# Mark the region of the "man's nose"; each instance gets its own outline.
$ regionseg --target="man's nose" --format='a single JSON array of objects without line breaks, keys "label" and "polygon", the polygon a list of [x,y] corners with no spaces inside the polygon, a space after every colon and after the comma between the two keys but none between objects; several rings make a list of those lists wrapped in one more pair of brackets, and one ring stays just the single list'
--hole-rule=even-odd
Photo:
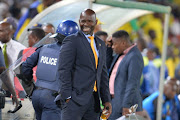
[{"label": "man's nose", "polygon": [[84,25],[87,26],[88,26],[88,22],[85,22]]}]

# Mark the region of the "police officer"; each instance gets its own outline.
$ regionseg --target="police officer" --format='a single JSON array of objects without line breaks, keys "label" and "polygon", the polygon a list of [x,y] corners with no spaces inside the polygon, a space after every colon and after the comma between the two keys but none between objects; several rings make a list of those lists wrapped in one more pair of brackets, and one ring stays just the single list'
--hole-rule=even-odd
[{"label": "police officer", "polygon": [[58,75],[57,71],[58,67],[58,61],[61,44],[64,38],[67,36],[77,32],[79,30],[78,25],[74,22],[70,20],[66,20],[59,24],[55,36],[54,34],[55,39],[59,42],[52,44],[44,45],[44,46],[37,49],[35,53],[34,53],[29,57],[27,59],[22,65],[22,71],[24,75],[25,78],[30,81],[34,77],[32,76],[33,70],[32,70],[37,64],[37,70],[36,72],[37,80],[35,84],[36,87],[32,95],[32,103],[35,110],[37,120],[59,120],[61,119],[60,108],[54,103],[55,96],[54,94],[58,92],[60,88],[60,82],[58,79]]}]

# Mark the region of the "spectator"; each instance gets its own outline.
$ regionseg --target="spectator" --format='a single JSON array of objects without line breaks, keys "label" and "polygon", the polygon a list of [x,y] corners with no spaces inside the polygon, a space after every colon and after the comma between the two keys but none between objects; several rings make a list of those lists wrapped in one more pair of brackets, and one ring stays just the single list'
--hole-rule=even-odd
[{"label": "spectator", "polygon": [[141,87],[143,98],[143,99],[147,97],[151,94],[155,92],[156,91],[158,91],[159,87],[159,78],[160,76],[159,69],[155,66],[153,61],[155,57],[153,49],[148,49],[147,54],[148,61],[146,66],[144,67],[143,72],[143,82]]},{"label": "spectator", "polygon": [[2,2],[0,2],[0,21],[1,21],[7,17],[8,17],[10,13],[9,13],[8,9],[8,5],[6,3]]},{"label": "spectator", "polygon": [[108,34],[106,32],[102,31],[99,31],[94,34],[100,38],[100,39],[104,41],[107,47],[106,54],[106,63],[108,71],[109,71],[110,66],[113,58],[111,57],[113,53],[113,51],[111,47],[112,47],[112,43],[108,41],[111,41],[112,37],[113,36],[108,37]]},{"label": "spectator", "polygon": [[[39,27],[33,27],[28,29],[29,34],[28,35],[28,39],[29,47],[25,49],[20,51],[18,57],[19,59],[22,55],[23,56],[22,59],[22,61],[24,61],[30,56],[34,53],[37,48],[33,47],[36,43],[40,41],[45,35],[45,32]],[[20,69],[20,75],[17,76],[22,80],[22,85],[28,96],[29,95],[31,91],[31,87],[29,84],[29,86],[24,82],[25,80],[22,76],[22,72]],[[20,85],[19,81],[15,81],[15,85],[16,89],[18,89],[17,93],[21,99],[23,96],[19,93],[23,90]],[[36,71],[37,67],[34,67],[33,70],[33,79],[34,81],[32,82],[36,82]]]},{"label": "spectator", "polygon": [[108,36],[107,32],[103,31],[99,31],[94,34],[97,36],[106,43],[106,40]]},{"label": "spectator", "polygon": [[[21,50],[26,48],[25,46],[16,41],[12,40],[13,28],[13,26],[7,22],[3,21],[1,21],[0,24],[0,46],[2,46],[3,50],[4,58],[6,67],[8,68],[10,66],[17,60],[18,55]],[[10,78],[14,86],[14,76],[12,72],[10,75]],[[8,97],[10,95],[9,93]],[[7,90],[6,87],[5,89]]]},{"label": "spectator", "polygon": [[46,36],[49,32],[50,33],[54,34],[55,32],[55,27],[50,23],[46,23],[42,25],[42,29],[44,30]]},{"label": "spectator", "polygon": [[28,10],[25,15],[22,16],[19,21],[18,27],[15,34],[16,39],[18,40],[21,34],[25,28],[34,17],[48,7],[56,2],[61,1],[59,0],[42,0],[42,2],[37,1],[33,2]]},{"label": "spectator", "polygon": [[8,23],[12,25],[13,29],[13,32],[12,39],[14,39],[14,34],[17,28],[17,23],[13,17],[8,17],[3,20],[3,21]]},{"label": "spectator", "polygon": [[97,31],[102,31],[101,25],[105,23],[101,22],[97,17],[97,25],[95,26],[94,33],[99,32]]},{"label": "spectator", "polygon": [[[176,95],[177,90],[177,86],[176,82],[174,82],[170,80],[168,82],[167,80],[165,84],[164,85],[163,98],[162,115],[162,120],[179,120],[180,118],[180,103],[177,97],[177,93]],[[159,91],[158,91],[154,93],[148,97],[143,101],[143,108],[147,111],[151,118],[151,120],[156,120],[157,106],[157,102],[159,94]]]}]

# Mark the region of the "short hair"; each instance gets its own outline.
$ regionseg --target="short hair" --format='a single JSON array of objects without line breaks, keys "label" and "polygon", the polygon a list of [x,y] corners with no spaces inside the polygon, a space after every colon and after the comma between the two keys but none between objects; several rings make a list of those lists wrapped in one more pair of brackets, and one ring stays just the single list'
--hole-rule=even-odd
[{"label": "short hair", "polygon": [[50,26],[54,28],[55,29],[54,25],[50,23],[43,23],[41,28],[43,28],[45,26]]},{"label": "short hair", "polygon": [[28,29],[28,31],[32,31],[32,35],[36,36],[39,40],[43,38],[45,35],[45,33],[42,28],[38,27],[35,27]]},{"label": "short hair", "polygon": [[94,34],[97,36],[102,36],[100,35],[108,36],[107,32],[103,31],[99,31]]},{"label": "short hair", "polygon": [[126,38],[124,39],[130,41],[129,35],[128,32],[127,32],[124,30],[120,30],[112,34],[112,37],[119,38]]}]

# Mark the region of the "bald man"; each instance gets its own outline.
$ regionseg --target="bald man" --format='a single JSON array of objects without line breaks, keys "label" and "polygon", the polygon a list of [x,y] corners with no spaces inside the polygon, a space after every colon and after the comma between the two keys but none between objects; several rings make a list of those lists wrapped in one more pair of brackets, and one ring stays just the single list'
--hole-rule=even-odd
[{"label": "bald man", "polygon": [[[7,22],[3,21],[1,21],[0,24],[0,45],[2,49],[4,55],[4,59],[6,67],[7,68],[11,66],[17,59],[18,55],[21,50],[26,48],[25,46],[20,43],[16,41],[12,40],[13,30],[13,26]],[[10,77],[10,81],[11,79],[13,86],[14,84],[14,76],[12,72],[11,72]],[[6,96],[10,96],[10,94],[11,93],[7,92],[8,95]],[[5,89],[7,90],[6,87]]]},{"label": "bald man", "polygon": [[47,23],[42,25],[42,29],[44,30],[46,36],[49,32],[50,33],[54,34],[55,32],[55,28],[51,23]]},{"label": "bald man", "polygon": [[75,34],[67,37],[64,39],[61,51],[60,52],[59,70],[61,85],[62,85],[60,90],[62,114],[62,120],[99,120],[101,108],[100,107],[100,98],[104,106],[104,111],[107,119],[111,113],[110,95],[109,90],[107,71],[105,58],[106,54],[106,48],[104,42],[95,36],[93,32],[96,24],[97,24],[96,15],[94,11],[90,9],[87,9],[81,13],[80,16],[79,22],[81,30]]},{"label": "bald man", "polygon": [[1,23],[0,21],[0,45],[4,50],[4,46],[6,46],[6,51],[8,60],[8,64],[6,64],[6,67],[8,67],[16,61],[19,53],[21,50],[26,48],[25,46],[20,43],[16,41],[12,40],[13,29],[12,25],[7,22],[2,21]]}]

